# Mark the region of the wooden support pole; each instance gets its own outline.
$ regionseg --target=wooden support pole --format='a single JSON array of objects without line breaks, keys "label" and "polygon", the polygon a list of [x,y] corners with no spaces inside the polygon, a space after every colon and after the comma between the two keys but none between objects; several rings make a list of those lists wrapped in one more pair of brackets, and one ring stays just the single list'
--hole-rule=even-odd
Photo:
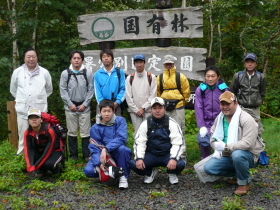
[{"label": "wooden support pole", "polygon": [[17,116],[15,108],[15,101],[8,101],[7,104],[7,109],[8,127],[8,137],[9,141],[13,146],[16,150],[18,147],[18,138],[17,121]]}]

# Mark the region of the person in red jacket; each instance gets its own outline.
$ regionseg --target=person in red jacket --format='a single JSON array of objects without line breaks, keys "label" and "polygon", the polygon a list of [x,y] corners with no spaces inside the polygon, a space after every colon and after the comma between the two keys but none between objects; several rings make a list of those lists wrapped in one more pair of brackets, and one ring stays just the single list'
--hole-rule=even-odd
[{"label": "person in red jacket", "polygon": [[36,171],[35,177],[42,177],[47,171],[51,171],[54,175],[61,172],[61,167],[59,163],[62,161],[63,154],[62,153],[62,149],[60,145],[60,141],[57,137],[55,132],[49,123],[43,121],[41,117],[41,111],[38,109],[33,109],[28,112],[28,118],[29,128],[25,131],[24,136],[24,154],[26,162],[27,170],[29,172]]}]

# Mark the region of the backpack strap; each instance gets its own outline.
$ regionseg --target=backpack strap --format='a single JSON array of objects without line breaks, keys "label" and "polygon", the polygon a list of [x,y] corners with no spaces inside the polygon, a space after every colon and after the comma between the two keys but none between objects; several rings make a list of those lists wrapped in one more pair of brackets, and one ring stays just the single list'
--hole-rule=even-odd
[{"label": "backpack strap", "polygon": [[152,78],[151,72],[147,72],[147,77],[149,85],[151,86]]},{"label": "backpack strap", "polygon": [[136,74],[132,73],[130,76],[130,84],[131,86],[134,79],[134,75]]},{"label": "backpack strap", "polygon": [[[149,85],[151,86],[152,78],[151,72],[147,72],[147,77]],[[130,85],[132,85],[134,79],[135,73],[132,73],[130,76]]]},{"label": "backpack strap", "polygon": [[[147,119],[147,128],[148,128],[147,132],[147,136],[149,136],[151,133],[153,129],[161,128],[159,127],[152,127],[152,116],[149,116]],[[167,130],[168,134],[170,134],[169,123],[169,116],[165,114],[164,125],[163,127]]]},{"label": "backpack strap", "polygon": [[88,84],[87,74],[87,70],[86,68],[81,71],[83,72],[76,73],[78,74],[73,73],[73,71],[69,69],[67,69],[68,74],[67,83],[67,89],[68,87],[68,86],[70,79],[72,75],[74,76],[78,84],[77,76],[75,75],[83,75],[85,79],[87,88],[88,86],[89,82]]},{"label": "backpack strap", "polygon": [[160,85],[160,90],[161,94],[164,90],[171,90],[178,89],[181,95],[184,97],[184,96],[181,91],[181,86],[180,77],[180,73],[178,72],[176,72],[176,88],[164,89],[163,88],[163,73],[159,75]]},{"label": "backpack strap", "polygon": [[121,78],[120,72],[120,68],[118,67],[116,67],[116,70],[118,78],[119,85],[118,86],[118,94],[120,91],[120,76]]}]

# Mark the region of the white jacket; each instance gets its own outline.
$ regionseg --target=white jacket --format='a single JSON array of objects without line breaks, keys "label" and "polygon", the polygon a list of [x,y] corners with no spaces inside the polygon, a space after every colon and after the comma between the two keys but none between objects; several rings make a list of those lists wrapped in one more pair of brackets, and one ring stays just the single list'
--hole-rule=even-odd
[{"label": "white jacket", "polygon": [[[177,122],[173,119],[169,117],[169,125],[170,135],[169,135],[172,146],[170,150],[170,158],[174,158],[178,161],[183,153],[186,149],[186,147],[185,140],[180,127]],[[144,159],[146,151],[148,138],[147,137],[147,133],[148,129],[147,120],[145,120],[140,126],[136,135],[133,147],[134,147],[135,160],[140,159]]]},{"label": "white jacket", "polygon": [[49,73],[46,69],[42,67],[37,64],[36,69],[39,68],[39,73],[31,77],[30,73],[26,65],[24,63],[22,66],[14,70],[12,76],[10,86],[10,91],[16,102],[15,108],[17,113],[17,116],[24,119],[27,119],[27,114],[29,110],[33,108],[37,108],[43,112],[47,112],[48,110],[47,97],[51,94],[53,90],[51,77]]}]

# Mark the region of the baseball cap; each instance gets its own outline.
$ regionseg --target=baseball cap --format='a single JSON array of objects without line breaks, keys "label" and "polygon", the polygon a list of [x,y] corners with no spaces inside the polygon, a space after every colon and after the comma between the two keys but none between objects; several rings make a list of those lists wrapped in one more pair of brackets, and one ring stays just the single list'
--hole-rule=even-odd
[{"label": "baseball cap", "polygon": [[34,115],[40,117],[41,117],[41,111],[38,109],[32,109],[28,111],[28,117],[32,115]]},{"label": "baseball cap", "polygon": [[231,103],[236,100],[236,99],[235,95],[231,92],[229,91],[225,91],[224,93],[220,95],[219,99],[220,103],[222,101],[228,102],[226,103]]},{"label": "baseball cap", "polygon": [[145,61],[145,56],[142,54],[136,54],[135,56],[134,54],[133,60],[141,60]]},{"label": "baseball cap", "polygon": [[163,99],[159,97],[155,97],[153,100],[152,98],[151,105],[152,106],[157,103],[163,106],[165,106],[165,103]]},{"label": "baseball cap", "polygon": [[257,61],[257,56],[253,53],[247,53],[244,57],[244,61],[248,60],[246,59],[251,59],[255,61],[256,63]]},{"label": "baseball cap", "polygon": [[171,55],[165,55],[163,60],[163,64],[168,63],[176,63],[174,62],[178,59],[177,58]]}]

